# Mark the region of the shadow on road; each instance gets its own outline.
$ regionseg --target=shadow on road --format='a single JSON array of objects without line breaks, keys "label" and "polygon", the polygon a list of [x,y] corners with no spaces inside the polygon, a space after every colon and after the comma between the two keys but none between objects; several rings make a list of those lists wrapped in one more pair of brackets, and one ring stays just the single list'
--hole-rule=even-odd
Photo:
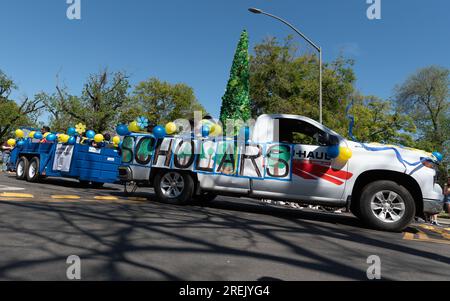
[{"label": "shadow on road", "polygon": [[[361,253],[353,244],[416,256],[417,260],[426,259],[438,263],[450,264],[450,257],[405,246],[400,239],[385,238],[391,234],[362,230],[362,226],[356,218],[335,215],[269,207],[257,204],[218,200],[203,206],[172,206],[151,202],[138,206],[122,204],[107,205],[20,203],[5,203],[0,208],[0,214],[9,218],[0,219],[0,237],[10,237],[17,244],[33,242],[31,247],[46,255],[35,258],[2,262],[0,266],[0,279],[18,280],[16,274],[23,270],[23,278],[27,279],[26,271],[40,265],[65,262],[69,251],[87,260],[96,260],[102,263],[95,268],[103,280],[140,280],[139,276],[132,276],[124,271],[124,266],[146,272],[147,277],[142,279],[189,280],[195,279],[222,280],[220,270],[214,275],[206,274],[207,264],[193,267],[191,273],[181,273],[177,264],[186,265],[193,254],[204,256],[222,256],[282,265],[317,272],[330,276],[337,276],[358,280],[365,280],[365,271],[347,263],[343,258],[361,257]],[[330,256],[324,251],[309,245],[311,235],[330,248],[339,250],[339,256]],[[249,280],[272,279],[267,270],[257,277]],[[441,276],[448,276],[444,269]],[[383,280],[391,280],[386,276]]]},{"label": "shadow on road", "polygon": [[[78,180],[66,178],[53,178],[49,177],[51,178],[44,178],[40,179],[38,184],[52,185],[54,186],[70,188],[76,188],[93,190],[114,191],[118,191],[122,189],[106,186],[99,188],[95,188],[91,186],[81,183]],[[17,180],[17,184],[24,183],[30,185],[30,183],[22,181]],[[16,179],[16,177],[12,175],[8,176],[9,179]]]}]

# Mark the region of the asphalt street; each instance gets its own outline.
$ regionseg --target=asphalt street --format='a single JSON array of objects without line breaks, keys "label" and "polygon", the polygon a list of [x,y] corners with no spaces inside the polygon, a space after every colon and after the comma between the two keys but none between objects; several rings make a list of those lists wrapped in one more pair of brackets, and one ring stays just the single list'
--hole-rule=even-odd
[{"label": "asphalt street", "polygon": [[367,258],[373,254],[381,258],[381,275],[384,280],[450,280],[450,229],[414,224],[403,233],[389,233],[367,229],[351,214],[337,214],[277,207],[254,200],[223,197],[205,205],[172,206],[155,202],[151,189],[140,189],[135,197],[129,198],[124,195],[120,186],[108,185],[101,189],[88,189],[71,180],[49,179],[34,184],[17,180],[12,176],[0,173],[0,280],[66,280],[67,256],[74,255],[81,257],[81,280],[366,280]]}]

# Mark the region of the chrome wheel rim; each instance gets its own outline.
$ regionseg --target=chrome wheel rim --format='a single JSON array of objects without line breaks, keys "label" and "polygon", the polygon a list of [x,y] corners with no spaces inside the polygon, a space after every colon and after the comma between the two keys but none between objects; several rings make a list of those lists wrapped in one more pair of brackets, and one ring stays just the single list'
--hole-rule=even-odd
[{"label": "chrome wheel rim", "polygon": [[29,172],[29,176],[30,178],[34,178],[36,174],[36,165],[37,164],[33,163],[31,165],[30,163]]},{"label": "chrome wheel rim", "polygon": [[174,172],[171,172],[167,173],[161,178],[160,185],[161,190],[164,195],[169,198],[176,198],[181,195],[184,189],[184,182],[183,177],[178,173]]},{"label": "chrome wheel rim", "polygon": [[20,161],[17,167],[17,174],[20,178],[23,174],[24,170],[24,162],[22,161]]},{"label": "chrome wheel rim", "polygon": [[375,217],[383,222],[388,223],[393,223],[398,221],[404,216],[405,212],[405,203],[399,194],[393,191],[388,190],[384,190],[376,193],[372,198],[370,204],[371,210]]}]

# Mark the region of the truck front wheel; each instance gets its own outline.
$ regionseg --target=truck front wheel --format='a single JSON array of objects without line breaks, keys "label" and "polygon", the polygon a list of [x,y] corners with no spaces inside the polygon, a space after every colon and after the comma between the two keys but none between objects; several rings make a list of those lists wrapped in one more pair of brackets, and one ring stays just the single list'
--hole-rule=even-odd
[{"label": "truck front wheel", "polygon": [[157,199],[162,202],[171,204],[182,205],[186,204],[191,201],[194,191],[194,182],[192,178],[188,173],[183,173],[178,171],[170,170],[162,171],[157,174],[154,179],[154,188]]},{"label": "truck front wheel", "polygon": [[32,182],[36,182],[39,180],[39,176],[40,162],[39,158],[35,157],[30,161],[26,174],[27,181]]},{"label": "truck front wheel", "polygon": [[24,180],[26,177],[26,173],[28,169],[29,162],[27,158],[25,157],[21,157],[17,163],[16,170],[16,178],[19,180]]},{"label": "truck front wheel", "polygon": [[395,182],[391,181],[377,181],[367,185],[363,190],[361,195],[359,213],[361,219],[371,227],[379,230],[396,232],[401,231],[411,222],[415,215],[415,205],[414,200],[410,193],[406,188]]}]

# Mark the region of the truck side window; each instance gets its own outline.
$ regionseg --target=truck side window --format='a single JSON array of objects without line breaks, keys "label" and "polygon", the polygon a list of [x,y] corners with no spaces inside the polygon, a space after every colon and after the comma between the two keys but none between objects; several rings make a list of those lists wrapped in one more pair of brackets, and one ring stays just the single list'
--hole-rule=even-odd
[{"label": "truck side window", "polygon": [[295,144],[325,146],[325,144],[320,142],[324,139],[320,139],[325,135],[325,132],[310,124],[306,122],[301,120],[291,119],[283,119],[278,119],[279,123],[279,128],[274,130],[277,131],[278,129],[278,134],[279,140],[274,142],[279,142],[293,144]]}]

